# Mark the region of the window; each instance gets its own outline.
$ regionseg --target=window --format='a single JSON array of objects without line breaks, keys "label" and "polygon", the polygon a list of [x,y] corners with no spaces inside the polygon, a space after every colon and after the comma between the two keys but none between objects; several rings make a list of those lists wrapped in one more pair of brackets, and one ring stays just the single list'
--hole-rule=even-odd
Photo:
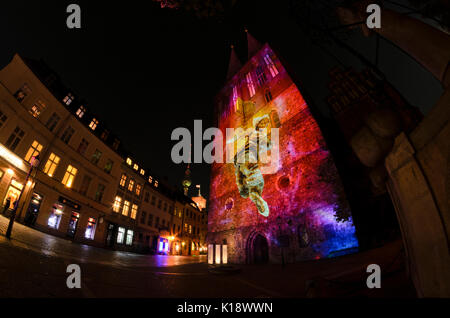
[{"label": "window", "polygon": [[113,149],[117,150],[120,144],[120,141],[117,139],[115,139],[113,143]]},{"label": "window", "polygon": [[53,113],[51,117],[49,119],[46,124],[46,127],[52,132],[58,123],[60,119],[59,115],[55,113]]},{"label": "window", "polygon": [[164,202],[164,211],[167,211],[167,202]]},{"label": "window", "polygon": [[6,145],[10,150],[14,151],[19,143],[22,139],[25,133],[24,132],[21,128],[17,126],[13,132],[8,139],[6,143]]},{"label": "window", "polygon": [[140,172],[141,175],[145,175],[145,170],[141,169]]},{"label": "window", "polygon": [[264,56],[264,60],[272,76],[273,77],[274,77],[279,73],[269,54],[267,54]]},{"label": "window", "polygon": [[61,137],[61,139],[64,143],[68,144],[75,130],[70,126],[68,126],[64,132]]},{"label": "window", "polygon": [[37,101],[37,102],[33,104],[33,105],[29,111],[29,112],[33,117],[38,118],[42,111],[46,108],[46,104],[40,100]]},{"label": "window", "polygon": [[125,200],[124,203],[123,207],[122,214],[123,215],[127,216],[129,211],[130,203],[129,201]]},{"label": "window", "polygon": [[162,200],[160,199],[159,198],[157,207],[160,209],[161,209],[162,204]]},{"label": "window", "polygon": [[145,224],[146,217],[146,213],[144,210],[141,214],[140,221],[141,224]]},{"label": "window", "polygon": [[105,129],[101,134],[101,139],[105,141],[105,139],[106,141],[109,135],[109,131]]},{"label": "window", "polygon": [[267,103],[269,103],[272,99],[272,95],[270,91],[271,90],[266,90],[264,95],[265,97],[266,104]]},{"label": "window", "polygon": [[89,186],[92,180],[93,179],[89,176],[88,175],[84,175],[79,192],[81,194],[85,196],[87,196],[86,195],[88,191]]},{"label": "window", "polygon": [[162,227],[165,227],[166,220],[165,222],[164,218],[161,223]]},{"label": "window", "polygon": [[97,126],[99,123],[100,122],[96,119],[94,117],[89,125],[89,127],[93,130],[95,130]]},{"label": "window", "polygon": [[128,186],[128,190],[131,192],[132,192],[134,187],[134,183],[135,183],[133,179],[130,179]]},{"label": "window", "polygon": [[51,153],[46,164],[44,168],[44,173],[45,173],[50,177],[52,177],[59,163],[60,159],[61,158],[57,156],[53,153]]},{"label": "window", "polygon": [[120,182],[120,186],[123,187],[125,187],[126,182],[127,178],[126,174],[122,174]]},{"label": "window", "polygon": [[155,184],[154,182],[155,187],[158,187],[158,181],[155,180]]},{"label": "window", "polygon": [[126,239],[126,245],[127,245],[131,246],[133,242],[133,238],[134,232],[132,230],[128,230],[127,232]]},{"label": "window", "polygon": [[118,230],[117,239],[117,243],[119,244],[123,244],[124,240],[125,232],[125,228],[121,227],[119,227]]},{"label": "window", "polygon": [[147,222],[147,225],[151,227],[152,225],[153,227],[153,215],[151,214],[149,214]]},{"label": "window", "polygon": [[7,117],[4,113],[0,111],[0,129],[3,126],[7,119]]},{"label": "window", "polygon": [[32,91],[31,90],[27,84],[24,84],[14,95],[15,98],[20,102],[22,102],[25,98],[26,97],[31,94]]},{"label": "window", "polygon": [[232,99],[234,109],[237,110],[237,101],[238,95],[237,90],[237,86],[233,86],[233,96],[232,94],[233,101]]},{"label": "window", "polygon": [[156,197],[154,196],[152,196],[151,204],[154,206],[156,202]]},{"label": "window", "polygon": [[266,81],[266,78],[263,67],[262,66],[258,66],[256,69],[256,74],[258,83],[261,87]]},{"label": "window", "polygon": [[85,107],[84,106],[80,106],[77,111],[76,114],[80,119],[83,117],[86,111]]},{"label": "window", "polygon": [[63,98],[62,102],[66,105],[69,106],[72,102],[74,100],[74,96],[70,93],[69,93]]},{"label": "window", "polygon": [[193,225],[189,224],[189,234],[192,234],[192,226]]},{"label": "window", "polygon": [[116,196],[114,202],[113,207],[113,211],[118,213],[120,210],[122,198],[120,196]]},{"label": "window", "polygon": [[75,177],[77,173],[77,169],[71,165],[69,165],[62,181],[63,184],[70,188],[73,184]]},{"label": "window", "polygon": [[145,192],[144,199],[144,201],[148,203],[149,201],[149,192]]},{"label": "window", "polygon": [[85,232],[85,238],[89,240],[93,240],[94,238],[96,226],[96,219],[92,218],[90,218],[89,217],[88,222]]},{"label": "window", "polygon": [[136,219],[137,212],[138,208],[138,205],[134,204],[132,206],[131,213],[131,217],[132,219]]},{"label": "window", "polygon": [[43,146],[37,141],[35,140],[32,144],[27,153],[24,160],[30,163],[31,159],[32,158],[38,155],[39,155],[42,150]]},{"label": "window", "polygon": [[137,164],[134,164],[133,169],[137,171],[138,171],[139,167]]},{"label": "window", "polygon": [[131,158],[127,158],[126,161],[126,162],[128,165],[132,165],[132,159]]},{"label": "window", "polygon": [[153,177],[151,176],[149,176],[148,181],[151,185],[153,182]]},{"label": "window", "polygon": [[98,202],[101,202],[102,198],[104,194],[105,189],[105,185],[101,184],[98,184],[98,187],[95,195],[94,200]]},{"label": "window", "polygon": [[96,149],[93,155],[92,154],[91,162],[94,164],[98,164],[99,161],[102,155],[102,152],[97,149]]},{"label": "window", "polygon": [[82,141],[81,141],[79,146],[77,150],[80,154],[84,155],[85,152],[89,144],[89,143],[86,139],[82,138]]},{"label": "window", "polygon": [[139,183],[138,185],[137,183],[135,191],[136,195],[140,196],[141,191],[142,187]]},{"label": "window", "polygon": [[250,72],[246,74],[246,79],[247,85],[249,92],[250,97],[253,97],[255,94],[255,88],[252,77]]},{"label": "window", "polygon": [[61,222],[61,217],[63,213],[63,206],[58,204],[54,204],[49,218],[48,219],[48,226],[52,228],[57,229],[59,228],[60,220]]},{"label": "window", "polygon": [[110,174],[113,166],[113,161],[110,159],[108,159],[105,165],[104,170],[106,173]]},{"label": "window", "polygon": [[155,222],[155,227],[159,227],[159,217],[156,217]]}]

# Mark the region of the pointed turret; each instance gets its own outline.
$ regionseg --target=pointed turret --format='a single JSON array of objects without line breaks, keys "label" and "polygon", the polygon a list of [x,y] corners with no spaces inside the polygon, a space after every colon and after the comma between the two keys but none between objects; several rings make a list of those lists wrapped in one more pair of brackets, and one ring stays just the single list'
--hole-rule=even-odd
[{"label": "pointed turret", "polygon": [[238,72],[242,65],[234,49],[234,47],[235,46],[231,45],[231,52],[228,70],[227,77],[227,79],[229,79]]},{"label": "pointed turret", "polygon": [[249,30],[245,29],[246,35],[247,33],[248,52],[248,59],[249,59],[259,51],[262,47],[261,43],[254,38],[248,31]]}]

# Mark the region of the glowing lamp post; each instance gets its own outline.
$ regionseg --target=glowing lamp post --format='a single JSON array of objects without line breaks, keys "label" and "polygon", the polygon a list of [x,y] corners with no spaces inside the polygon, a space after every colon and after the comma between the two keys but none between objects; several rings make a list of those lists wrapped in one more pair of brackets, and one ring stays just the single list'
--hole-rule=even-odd
[{"label": "glowing lamp post", "polygon": [[[10,238],[16,214],[17,209],[22,196],[25,188],[23,188],[19,196],[14,205],[13,209],[8,226],[6,234],[6,236],[9,240]],[[35,156],[33,156],[30,161],[30,168],[27,175],[25,182],[25,184],[28,184],[32,170],[38,166],[40,162],[39,155]]]}]

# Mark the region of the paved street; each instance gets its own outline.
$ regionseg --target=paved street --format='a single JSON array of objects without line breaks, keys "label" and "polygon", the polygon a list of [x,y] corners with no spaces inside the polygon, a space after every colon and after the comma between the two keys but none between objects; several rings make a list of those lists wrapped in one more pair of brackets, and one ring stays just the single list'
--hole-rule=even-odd
[{"label": "paved street", "polygon": [[[333,259],[327,259],[287,265],[284,269],[279,265],[258,266],[254,265],[241,266],[241,270],[238,274],[220,275],[209,273],[205,257],[160,256],[144,255],[107,250],[78,244],[42,233],[19,224],[15,224],[11,241],[4,237],[8,220],[0,215],[0,297],[252,297],[322,297],[332,296],[349,297],[353,296],[374,297],[414,297],[414,291],[403,270],[403,256],[401,242],[394,242],[380,249]],[[365,286],[367,265],[372,263],[379,264],[382,269],[382,288],[378,290],[368,290]],[[66,286],[66,269],[68,264],[79,264],[81,268],[82,288],[70,290]]]}]

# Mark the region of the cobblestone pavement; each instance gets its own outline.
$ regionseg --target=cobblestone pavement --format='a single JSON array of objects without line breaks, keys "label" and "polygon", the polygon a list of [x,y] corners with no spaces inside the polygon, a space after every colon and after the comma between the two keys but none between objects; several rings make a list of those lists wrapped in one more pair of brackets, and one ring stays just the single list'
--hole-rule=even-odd
[{"label": "cobblestone pavement", "polygon": [[[107,250],[79,244],[43,233],[16,223],[14,227],[11,240],[4,238],[8,220],[0,215],[0,297],[161,297],[197,298],[202,297],[331,297],[415,297],[414,289],[405,274],[401,242],[393,242],[379,249],[332,259],[326,259],[295,264],[288,264],[283,268],[279,265],[268,265],[264,266],[250,265],[241,266],[240,273],[229,275],[216,275],[209,273],[205,257],[159,256],[137,254]],[[379,264],[382,269],[382,288],[378,290],[368,290],[365,286],[367,275],[366,271],[367,265],[372,263]],[[66,269],[69,264],[79,264],[81,268],[82,289],[68,289],[66,285],[67,274]]]}]

